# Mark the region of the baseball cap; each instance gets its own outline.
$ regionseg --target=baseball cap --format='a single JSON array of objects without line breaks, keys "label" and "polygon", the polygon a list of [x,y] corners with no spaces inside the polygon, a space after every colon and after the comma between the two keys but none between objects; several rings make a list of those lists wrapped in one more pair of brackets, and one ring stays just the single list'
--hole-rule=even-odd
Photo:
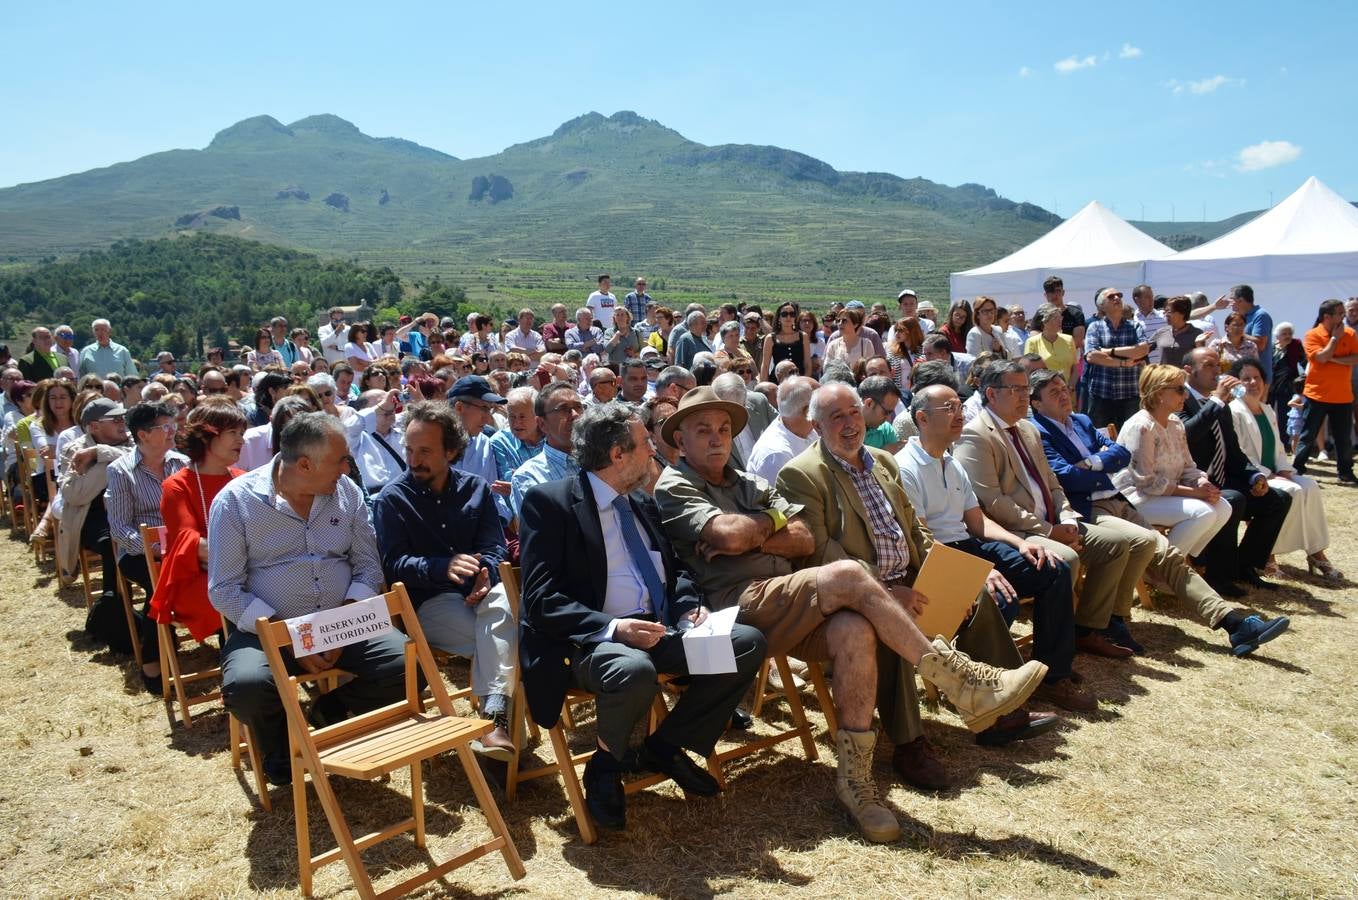
[{"label": "baseball cap", "polygon": [[861,301],[855,299],[848,302],[845,307],[847,309],[866,309],[865,304]]},{"label": "baseball cap", "polygon": [[97,398],[86,405],[81,412],[80,423],[83,427],[94,422],[106,419],[120,418],[126,414],[126,410],[123,405],[107,398]]},{"label": "baseball cap", "polygon": [[505,403],[506,399],[494,391],[490,384],[484,377],[477,375],[466,375],[457,380],[447,392],[446,399],[450,401],[471,399],[475,399],[487,403],[498,405]]},{"label": "baseball cap", "polygon": [[913,297],[917,297],[916,291],[909,289],[904,289],[898,293],[897,297],[898,301],[902,299],[907,296]]}]

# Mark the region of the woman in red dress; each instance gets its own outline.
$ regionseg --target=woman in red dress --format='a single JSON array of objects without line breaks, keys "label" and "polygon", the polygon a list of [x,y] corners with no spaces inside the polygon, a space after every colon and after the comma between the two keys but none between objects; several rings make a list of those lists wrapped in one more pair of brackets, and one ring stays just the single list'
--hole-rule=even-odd
[{"label": "woman in red dress", "polygon": [[152,613],[157,623],[177,622],[188,628],[195,640],[202,641],[221,628],[221,617],[207,599],[207,514],[217,493],[242,471],[233,467],[239,458],[248,421],[233,400],[224,396],[210,396],[193,409],[179,432],[181,447],[192,463],[163,482],[161,509],[167,532],[158,584],[152,600]]}]

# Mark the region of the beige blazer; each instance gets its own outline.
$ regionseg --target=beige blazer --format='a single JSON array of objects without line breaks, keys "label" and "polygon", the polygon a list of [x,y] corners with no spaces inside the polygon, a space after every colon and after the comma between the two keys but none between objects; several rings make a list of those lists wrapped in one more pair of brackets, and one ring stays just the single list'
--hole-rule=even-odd
[{"label": "beige blazer", "polygon": [[[813,534],[816,548],[812,556],[798,562],[798,567],[817,566],[843,559],[859,561],[874,578],[878,577],[876,553],[867,510],[851,478],[818,440],[781,469],[776,490],[788,501],[803,506],[799,516]],[[874,448],[867,448],[874,461],[873,474],[888,500],[909,544],[911,557],[905,579],[912,584],[933,542],[932,536],[917,517],[900,481],[898,464],[890,454]]]},{"label": "beige blazer", "polygon": [[[998,428],[993,417],[985,409],[966,425],[953,451],[953,456],[964,468],[986,514],[1010,531],[1023,535],[1050,535],[1051,525],[1034,513],[1037,501],[1030,490],[1027,474],[1022,461],[1007,435]],[[1077,522],[1080,517],[1072,508],[1046,458],[1039,432],[1031,421],[1025,419],[1017,423],[1020,435],[1028,454],[1045,483],[1061,522]]]}]

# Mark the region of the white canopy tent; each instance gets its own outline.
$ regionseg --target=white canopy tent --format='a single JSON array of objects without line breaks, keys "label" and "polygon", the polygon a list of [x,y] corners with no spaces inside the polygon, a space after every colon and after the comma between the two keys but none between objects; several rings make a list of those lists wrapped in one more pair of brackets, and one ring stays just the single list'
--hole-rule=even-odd
[{"label": "white canopy tent", "polygon": [[1080,306],[1092,316],[1094,292],[1105,286],[1118,286],[1130,295],[1130,290],[1145,279],[1146,261],[1170,257],[1174,251],[1129,224],[1095,200],[1047,234],[1014,253],[988,265],[950,275],[951,297],[970,298],[980,295],[992,297],[1001,305],[1021,304],[1030,315],[1045,300],[1041,283],[1052,274],[1063,278],[1067,303]]},{"label": "white canopy tent", "polygon": [[1168,258],[1148,262],[1146,279],[1160,295],[1203,291],[1213,300],[1235,284],[1248,284],[1254,289],[1256,302],[1270,313],[1275,323],[1291,320],[1299,334],[1312,326],[1321,300],[1358,296],[1358,210],[1317,179],[1311,176],[1301,187],[1276,206],[1221,237]]}]

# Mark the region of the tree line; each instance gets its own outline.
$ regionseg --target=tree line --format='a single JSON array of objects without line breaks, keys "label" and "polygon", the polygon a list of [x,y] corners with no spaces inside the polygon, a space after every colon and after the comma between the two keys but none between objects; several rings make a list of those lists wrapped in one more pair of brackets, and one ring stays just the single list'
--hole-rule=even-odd
[{"label": "tree line", "polygon": [[28,268],[0,272],[0,334],[15,336],[10,349],[17,355],[23,352],[29,329],[36,324],[71,324],[77,335],[77,347],[91,340],[90,325],[95,318],[108,318],[114,325],[114,340],[127,345],[135,358],[146,359],[162,349],[179,357],[200,359],[207,346],[226,346],[233,339],[249,347],[255,330],[277,315],[314,330],[319,316],[332,305],[356,305],[365,297],[379,321],[434,308],[454,315],[467,299],[461,288],[433,281],[409,290],[389,267],[368,268],[279,246],[227,236],[198,234],[157,240],[121,240],[105,251],[94,251]]}]

